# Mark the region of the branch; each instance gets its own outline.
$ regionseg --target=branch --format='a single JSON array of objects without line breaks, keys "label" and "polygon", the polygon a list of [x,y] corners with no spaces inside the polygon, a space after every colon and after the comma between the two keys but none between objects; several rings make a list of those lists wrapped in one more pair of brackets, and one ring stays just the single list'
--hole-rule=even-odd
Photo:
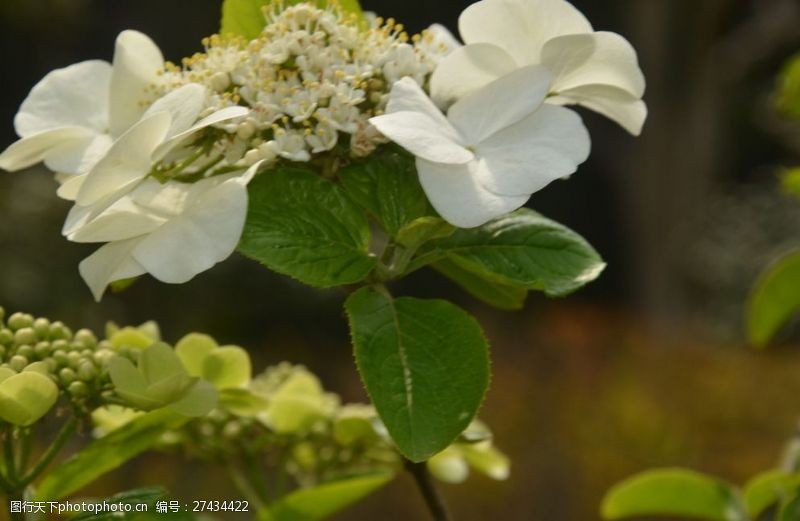
[{"label": "branch", "polygon": [[424,499],[434,521],[452,521],[452,517],[443,499],[435,485],[428,470],[425,462],[415,463],[409,460],[405,460],[405,467],[411,473],[414,478],[418,488]]}]

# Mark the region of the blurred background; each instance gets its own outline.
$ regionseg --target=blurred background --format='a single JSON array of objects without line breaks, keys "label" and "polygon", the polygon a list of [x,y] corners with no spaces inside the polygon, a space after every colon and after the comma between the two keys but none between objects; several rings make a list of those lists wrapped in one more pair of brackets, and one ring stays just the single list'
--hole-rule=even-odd
[{"label": "blurred background", "polygon": [[[649,85],[645,98],[651,113],[642,136],[636,140],[604,119],[582,112],[593,136],[593,155],[577,174],[536,194],[528,205],[584,234],[610,264],[600,280],[565,301],[532,295],[524,311],[502,314],[479,304],[433,273],[418,273],[394,290],[399,294],[448,297],[478,315],[493,345],[494,381],[481,415],[495,430],[496,444],[513,458],[511,480],[498,483],[477,476],[444,491],[459,521],[484,519],[566,521],[595,519],[603,491],[634,471],[661,465],[689,466],[739,481],[775,462],[800,417],[800,403],[788,398],[800,394],[800,328],[788,328],[776,349],[757,353],[743,341],[743,308],[756,274],[780,253],[800,245],[800,206],[780,193],[776,176],[781,167],[800,163],[800,128],[774,116],[771,98],[779,68],[800,46],[800,3],[794,0],[573,0],[598,29],[620,32],[636,46]],[[316,292],[271,274],[238,255],[183,286],[169,286],[144,278],[123,294],[107,296],[101,305],[95,304],[78,274],[77,265],[94,247],[69,243],[58,233],[69,206],[54,196],[55,182],[43,169],[14,174],[0,173],[0,305],[100,330],[108,319],[127,324],[158,320],[168,341],[195,329],[252,349],[256,368],[285,359],[304,364],[321,376],[325,386],[350,401],[365,401],[350,354],[340,292]],[[0,103],[0,148],[15,140],[11,119],[30,88],[50,70],[91,58],[111,59],[115,35],[125,28],[139,29],[154,38],[168,59],[177,60],[200,49],[200,39],[218,29],[220,0],[0,0],[0,53],[3,63]],[[235,494],[214,469],[186,468],[181,461],[161,458],[135,464],[98,488],[98,492],[116,492],[129,485],[168,481],[184,499],[234,499]],[[415,32],[436,21],[453,28],[467,1],[363,0],[365,8],[396,19]],[[405,475],[379,494],[336,519],[424,520],[426,512]]]}]

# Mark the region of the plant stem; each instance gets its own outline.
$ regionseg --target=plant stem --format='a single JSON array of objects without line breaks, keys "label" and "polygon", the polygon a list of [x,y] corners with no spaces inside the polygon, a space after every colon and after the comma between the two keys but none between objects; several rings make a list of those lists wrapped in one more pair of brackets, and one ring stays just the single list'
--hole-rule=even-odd
[{"label": "plant stem", "polygon": [[16,477],[15,454],[13,442],[14,430],[13,428],[9,428],[4,434],[3,447],[6,469],[6,477],[12,486],[16,485],[17,475]]},{"label": "plant stem", "polygon": [[58,454],[75,430],[78,422],[77,418],[72,414],[67,421],[62,426],[55,439],[28,474],[19,481],[19,486],[23,488],[35,480],[50,464]]},{"label": "plant stem", "polygon": [[234,464],[231,463],[226,466],[229,474],[230,475],[235,486],[243,496],[255,506],[257,511],[262,510],[265,506],[259,494],[254,489],[250,482],[246,479],[242,473]]},{"label": "plant stem", "polygon": [[25,521],[26,516],[24,512],[12,512],[12,502],[18,502],[21,504],[24,499],[24,495],[21,488],[10,493],[8,499],[8,509],[11,521]]},{"label": "plant stem", "polygon": [[435,485],[425,463],[426,462],[416,463],[409,460],[405,460],[405,467],[414,478],[417,486],[424,499],[434,521],[452,521],[452,517],[443,499]]}]

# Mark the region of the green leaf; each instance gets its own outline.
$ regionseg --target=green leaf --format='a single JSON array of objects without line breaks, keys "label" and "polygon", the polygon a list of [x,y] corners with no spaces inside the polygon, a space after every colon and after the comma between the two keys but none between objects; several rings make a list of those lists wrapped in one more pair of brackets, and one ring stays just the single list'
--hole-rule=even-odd
[{"label": "green leaf", "polygon": [[425,216],[416,219],[412,221],[399,230],[396,237],[396,242],[401,246],[408,248],[416,248],[428,241],[449,236],[457,229],[439,217]]},{"label": "green leaf", "polygon": [[141,416],[101,438],[90,443],[79,452],[56,467],[41,483],[36,492],[36,499],[42,501],[54,501],[74,493],[95,480],[157,444],[165,433],[184,424],[189,418],[167,409],[160,409]]},{"label": "green leaf", "polygon": [[364,288],[351,295],[345,303],[358,367],[369,396],[401,453],[414,462],[423,461],[451,444],[474,418],[488,387],[489,375],[488,345],[477,321],[461,309],[444,300],[424,300],[403,297],[395,300],[383,290]]},{"label": "green leaf", "polygon": [[263,513],[260,517],[262,521],[316,521],[325,519],[351,505],[359,501],[383,487],[394,478],[394,474],[387,473],[350,478],[327,483],[310,488],[301,489],[282,498],[271,506],[269,512]]},{"label": "green leaf", "polygon": [[800,494],[785,499],[782,503],[776,521],[796,521],[800,520]]},{"label": "green leaf", "polygon": [[432,264],[433,268],[460,286],[475,297],[490,305],[500,309],[509,310],[518,310],[523,308],[528,293],[527,289],[508,285],[491,281],[459,265],[456,260],[444,259]]},{"label": "green leaf", "polygon": [[781,177],[781,183],[783,191],[788,194],[797,198],[800,198],[800,167],[797,167],[784,171]]},{"label": "green leaf", "polygon": [[13,424],[23,426],[31,425],[47,413],[57,401],[59,392],[57,386],[50,378],[35,371],[27,371],[9,376],[7,372],[0,383],[0,418]]},{"label": "green leaf", "polygon": [[772,470],[758,475],[751,479],[744,487],[744,500],[747,513],[754,519],[763,513],[767,508],[795,495],[800,487],[800,475],[792,474],[782,470]]},{"label": "green leaf", "polygon": [[755,345],[761,347],[766,346],[780,328],[800,309],[800,251],[796,251],[783,257],[760,276],[751,295],[748,308],[747,323],[749,339]]},{"label": "green leaf", "polygon": [[340,187],[310,171],[288,168],[266,171],[249,184],[250,201],[247,220],[239,248],[242,253],[262,263],[268,268],[316,287],[328,287],[355,283],[364,279],[375,266],[376,260],[369,252],[371,234],[365,214],[342,191]]},{"label": "green leaf", "polygon": [[133,519],[136,515],[136,511],[135,505],[148,505],[148,511],[154,511],[156,502],[166,496],[166,490],[160,487],[149,487],[123,492],[98,501],[85,501],[88,503],[94,503],[100,505],[104,503],[109,504],[120,504],[132,506],[132,512],[119,511],[94,513],[92,512],[84,512],[71,517],[71,521],[104,521]]},{"label": "green leaf", "polygon": [[735,488],[724,482],[693,471],[681,469],[660,469],[645,472],[634,476],[614,486],[604,498],[601,509],[603,519],[612,520],[634,517],[659,515],[685,517],[713,521],[735,521],[743,518],[742,508],[738,500]]},{"label": "green leaf", "polygon": [[[275,2],[272,0],[224,0],[222,7],[222,16],[220,33],[243,36],[249,40],[259,36],[266,23],[262,8]],[[363,20],[363,13],[358,0],[338,0],[338,4],[344,12],[353,13]],[[302,2],[304,0],[283,0],[283,5],[288,7]],[[325,0],[316,0],[316,4],[321,7],[325,7],[330,3]]]},{"label": "green leaf", "polygon": [[571,230],[528,209],[521,209],[513,213],[490,222],[478,228],[457,230],[451,237],[432,242],[421,251],[421,255],[412,263],[410,269],[415,269],[429,263],[446,258],[457,263],[460,267],[487,279],[501,284],[544,291],[548,296],[565,296],[595,279],[605,269],[605,264],[595,250],[581,237]]},{"label": "green leaf", "polygon": [[373,155],[363,162],[356,163],[342,170],[338,175],[340,182],[352,199],[371,214],[388,234],[393,237],[403,228],[415,220],[435,213],[431,207],[418,179],[413,157],[393,151]]}]

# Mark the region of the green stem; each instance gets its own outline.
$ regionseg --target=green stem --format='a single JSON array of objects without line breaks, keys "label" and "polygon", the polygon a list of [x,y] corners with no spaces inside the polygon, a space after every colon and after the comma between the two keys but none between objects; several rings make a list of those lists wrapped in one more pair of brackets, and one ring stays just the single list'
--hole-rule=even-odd
[{"label": "green stem", "polygon": [[263,475],[262,469],[259,468],[257,455],[253,453],[247,453],[245,456],[245,465],[252,485],[256,493],[264,502],[268,501],[268,492],[269,488]]},{"label": "green stem", "polygon": [[62,426],[55,439],[32,469],[19,483],[22,488],[33,482],[52,462],[77,428],[78,420],[73,414]]},{"label": "green stem", "polygon": [[9,495],[8,509],[11,521],[25,521],[25,513],[20,511],[21,512],[12,512],[12,502],[17,502],[22,503],[24,499],[23,489],[13,490]]},{"label": "green stem", "polygon": [[411,473],[414,478],[418,488],[429,510],[434,521],[452,521],[452,518],[444,501],[435,485],[425,462],[417,463],[405,460],[406,469]]},{"label": "green stem", "polygon": [[16,486],[17,477],[16,474],[15,457],[15,453],[13,441],[14,429],[10,428],[4,433],[3,445],[3,449],[6,468],[6,477],[9,483]]},{"label": "green stem", "polygon": [[255,505],[257,511],[264,509],[265,505],[261,498],[249,481],[245,477],[239,469],[234,464],[230,464],[226,467],[235,486],[244,497],[246,499]]},{"label": "green stem", "polygon": [[33,427],[30,427],[22,432],[20,448],[18,456],[17,467],[18,472],[23,473],[27,467],[34,435]]}]

